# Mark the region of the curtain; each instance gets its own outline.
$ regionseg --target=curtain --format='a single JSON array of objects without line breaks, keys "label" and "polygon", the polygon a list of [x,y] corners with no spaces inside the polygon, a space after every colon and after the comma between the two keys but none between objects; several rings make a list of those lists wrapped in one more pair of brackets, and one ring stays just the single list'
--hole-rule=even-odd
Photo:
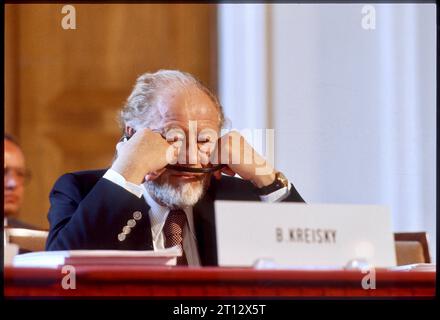
[{"label": "curtain", "polygon": [[363,4],[239,4],[220,4],[219,12],[220,99],[233,128],[273,128],[275,136],[275,167],[285,173],[308,203],[349,203],[386,205],[391,210],[393,231],[427,231],[430,241],[431,256],[435,262],[436,210],[436,9],[434,4],[373,4],[375,28],[365,29],[362,23],[365,13]]}]

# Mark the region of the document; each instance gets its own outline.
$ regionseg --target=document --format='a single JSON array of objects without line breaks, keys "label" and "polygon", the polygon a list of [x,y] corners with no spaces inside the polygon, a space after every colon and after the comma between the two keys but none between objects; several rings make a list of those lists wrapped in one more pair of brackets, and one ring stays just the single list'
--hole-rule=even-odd
[{"label": "document", "polygon": [[56,268],[63,265],[125,265],[138,265],[171,266],[176,265],[177,257],[182,254],[178,246],[166,249],[153,251],[151,250],[138,251],[140,250],[77,250],[55,251],[44,251],[22,254],[14,256],[13,267],[33,267]]},{"label": "document", "polygon": [[434,263],[415,263],[417,264],[413,264],[397,266],[389,268],[389,270],[396,271],[422,271],[435,272],[436,270],[436,264]]}]

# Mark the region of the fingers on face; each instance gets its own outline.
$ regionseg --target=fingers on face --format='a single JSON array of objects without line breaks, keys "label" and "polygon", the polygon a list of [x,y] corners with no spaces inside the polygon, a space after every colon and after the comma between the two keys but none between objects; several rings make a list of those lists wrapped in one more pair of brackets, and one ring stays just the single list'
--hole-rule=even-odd
[{"label": "fingers on face", "polygon": [[175,143],[171,144],[170,145],[167,149],[166,159],[167,163],[172,164],[176,164],[179,158],[181,151],[181,146]]},{"label": "fingers on face", "polygon": [[222,169],[215,172],[213,174],[216,179],[220,180],[222,176],[222,172],[223,173],[229,176],[235,176],[236,173],[230,168],[226,166],[227,167],[222,168]]},{"label": "fingers on face", "polygon": [[199,160],[202,165],[207,165],[211,162],[210,155],[208,153],[204,152],[201,152],[199,149],[198,154]]}]

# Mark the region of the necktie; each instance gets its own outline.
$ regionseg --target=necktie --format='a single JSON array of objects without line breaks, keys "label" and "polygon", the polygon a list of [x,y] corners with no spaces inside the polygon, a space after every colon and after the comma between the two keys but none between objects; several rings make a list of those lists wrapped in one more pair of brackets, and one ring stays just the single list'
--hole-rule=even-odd
[{"label": "necktie", "polygon": [[165,248],[173,247],[174,246],[179,245],[182,251],[182,256],[177,258],[177,265],[187,265],[187,260],[183,248],[183,236],[184,228],[187,222],[186,213],[182,210],[171,210],[169,213],[164,225],[163,230],[165,238]]}]

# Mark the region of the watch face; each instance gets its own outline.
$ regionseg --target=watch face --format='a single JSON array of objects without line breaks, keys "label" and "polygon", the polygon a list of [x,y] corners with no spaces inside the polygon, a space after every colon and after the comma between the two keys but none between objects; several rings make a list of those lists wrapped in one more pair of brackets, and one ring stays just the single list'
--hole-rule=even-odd
[{"label": "watch face", "polygon": [[270,185],[257,189],[256,192],[260,195],[266,195],[285,187],[288,187],[288,181],[286,177],[280,172],[277,172],[275,176],[275,181]]},{"label": "watch face", "polygon": [[283,173],[279,172],[277,174],[277,179],[281,182],[283,186],[287,186],[288,185],[288,181],[286,177],[285,177]]}]

